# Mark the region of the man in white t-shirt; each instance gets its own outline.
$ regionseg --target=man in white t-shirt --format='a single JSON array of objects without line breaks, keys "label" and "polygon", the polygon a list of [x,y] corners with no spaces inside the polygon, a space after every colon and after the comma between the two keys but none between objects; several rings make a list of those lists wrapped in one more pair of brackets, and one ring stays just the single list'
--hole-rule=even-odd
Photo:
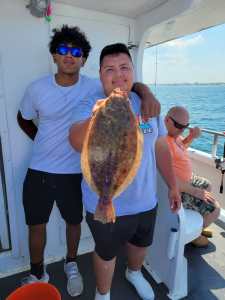
[{"label": "man in white t-shirt", "polygon": [[[94,266],[97,287],[96,291],[95,300],[110,300],[110,291],[115,265],[116,257],[121,246],[127,244],[128,262],[128,267],[126,271],[126,278],[136,289],[141,299],[150,300],[154,300],[154,293],[149,283],[142,275],[141,270],[147,248],[152,242],[155,220],[157,206],[156,183],[156,162],[169,187],[169,195],[171,203],[171,209],[176,212],[180,206],[180,197],[172,167],[170,154],[168,148],[165,138],[166,132],[162,117],[153,117],[144,123],[140,121],[139,126],[143,133],[144,138],[142,159],[136,175],[131,183],[119,196],[114,199],[114,204],[116,219],[115,223],[102,224],[94,219],[94,215],[98,201],[98,196],[89,186],[84,179],[82,185],[83,203],[87,212],[86,219],[95,241]],[[121,93],[128,93],[131,107],[138,121],[141,120],[141,103],[140,99],[136,94],[131,92],[134,74],[131,57],[126,45],[118,43],[104,47],[100,56],[100,76],[103,86],[102,92],[96,92],[96,95],[81,102],[74,115],[73,120],[74,124],[70,131],[70,142],[77,151],[81,151],[85,135],[92,116],[92,112],[98,109],[98,99],[102,99],[109,95],[116,88],[120,88]]]},{"label": "man in white t-shirt", "polygon": [[[82,215],[82,202],[81,183],[82,177],[80,167],[80,154],[74,151],[68,141],[69,129],[71,125],[71,119],[80,101],[99,89],[100,81],[80,75],[80,71],[88,57],[91,47],[84,33],[77,27],[69,27],[65,25],[60,29],[55,29],[49,45],[49,49],[57,68],[57,73],[42,78],[30,84],[27,89],[21,103],[17,118],[21,128],[34,142],[32,155],[23,188],[23,202],[26,220],[29,230],[29,245],[31,266],[30,275],[21,282],[24,284],[39,281],[48,281],[49,277],[44,267],[44,252],[46,241],[46,227],[55,200],[66,225],[67,253],[64,269],[68,280],[67,287],[68,293],[72,296],[80,295],[83,290],[83,282],[76,263],[76,256],[80,238]],[[147,115],[158,114],[160,109],[159,103],[145,87],[141,87],[137,84],[134,89],[144,94],[143,107]],[[38,119],[38,127],[34,124],[33,119]]]}]

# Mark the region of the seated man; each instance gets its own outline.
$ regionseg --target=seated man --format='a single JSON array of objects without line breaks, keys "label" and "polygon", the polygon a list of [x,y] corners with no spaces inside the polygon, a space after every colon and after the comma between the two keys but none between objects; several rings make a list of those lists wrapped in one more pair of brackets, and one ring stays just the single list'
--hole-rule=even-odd
[{"label": "seated man", "polygon": [[[192,174],[192,165],[187,150],[188,147],[194,138],[197,138],[200,134],[200,129],[197,127],[189,129],[189,134],[185,139],[180,135],[189,125],[189,116],[188,111],[183,107],[178,106],[170,108],[165,118],[165,123],[168,133],[167,140],[173,160],[174,171],[177,177],[180,191],[184,208],[192,209],[198,211],[203,217],[204,222],[203,227],[205,228],[217,219],[220,213],[220,207],[218,201],[216,201],[211,193],[210,194],[211,188],[210,182],[206,179]],[[198,247],[203,247],[208,245],[208,238],[204,235],[209,235],[209,231],[203,231],[201,236],[192,242],[192,244]]]},{"label": "seated man", "polygon": [[[94,214],[98,201],[98,196],[87,184],[85,179],[82,184],[83,202],[87,212],[86,219],[95,241],[94,266],[97,286],[95,300],[110,300],[110,290],[115,266],[116,258],[121,247],[126,244],[128,252],[128,266],[125,273],[126,278],[136,289],[141,299],[154,299],[154,293],[149,283],[143,276],[141,272],[141,268],[145,257],[147,247],[152,243],[157,204],[156,189],[156,160],[162,173],[165,178],[169,187],[171,206],[172,211],[177,211],[180,206],[180,196],[177,189],[176,182],[171,163],[171,159],[167,144],[165,141],[165,129],[162,118],[158,117],[154,117],[146,122],[148,129],[140,127],[143,132],[144,140],[142,160],[136,175],[131,184],[115,199],[114,204],[116,216],[116,223],[103,224],[98,221],[94,220]],[[128,48],[123,44],[113,44],[105,47],[102,51],[100,57],[100,77],[103,87],[102,93],[94,96],[81,103],[79,108],[80,114],[77,113],[74,119],[74,124],[70,131],[70,140],[72,145],[77,151],[81,151],[83,142],[87,128],[92,117],[92,112],[98,110],[99,102],[96,105],[97,100],[107,97],[116,87],[128,94],[133,112],[139,121],[141,109],[139,96],[131,92],[134,75],[133,65]]]}]

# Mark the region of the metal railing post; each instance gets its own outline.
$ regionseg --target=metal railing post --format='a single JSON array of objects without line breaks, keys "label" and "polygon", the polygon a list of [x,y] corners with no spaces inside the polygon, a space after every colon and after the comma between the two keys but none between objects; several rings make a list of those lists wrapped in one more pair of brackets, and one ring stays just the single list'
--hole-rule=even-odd
[{"label": "metal railing post", "polygon": [[213,142],[211,150],[211,154],[213,158],[216,158],[217,156],[217,148],[219,135],[220,136],[225,138],[225,133],[223,132],[215,131],[207,129],[203,129],[205,128],[201,129],[201,131],[207,133],[211,135],[213,135],[214,139],[213,137]]},{"label": "metal railing post", "polygon": [[212,148],[212,152],[210,153],[212,153],[212,157],[215,158],[217,153],[217,149],[218,139],[218,135],[216,134],[214,134],[214,136]]}]

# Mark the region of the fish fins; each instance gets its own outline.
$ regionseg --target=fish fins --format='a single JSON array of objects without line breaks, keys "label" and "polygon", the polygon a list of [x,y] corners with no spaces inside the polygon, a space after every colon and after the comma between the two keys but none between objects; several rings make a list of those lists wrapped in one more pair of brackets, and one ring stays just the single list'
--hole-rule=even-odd
[{"label": "fish fins", "polygon": [[109,223],[115,223],[116,217],[115,213],[115,209],[114,209],[112,201],[107,202],[106,204],[102,203],[102,201],[99,201],[97,206],[96,209],[94,216],[94,220],[99,221],[104,224]]}]

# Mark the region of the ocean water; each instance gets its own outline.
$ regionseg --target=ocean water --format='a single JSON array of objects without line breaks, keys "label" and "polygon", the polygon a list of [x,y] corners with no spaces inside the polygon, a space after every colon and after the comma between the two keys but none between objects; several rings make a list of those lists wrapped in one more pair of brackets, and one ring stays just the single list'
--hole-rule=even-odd
[{"label": "ocean water", "polygon": [[[172,106],[179,105],[183,106],[190,112],[190,126],[197,126],[201,128],[225,132],[225,84],[207,84],[199,85],[201,84],[182,85],[150,85],[151,90],[158,98],[161,104],[162,115],[165,115]],[[207,133],[202,133],[198,139],[194,140],[191,146],[194,148],[211,153],[211,146],[213,142],[213,136]],[[225,138],[219,136],[219,141],[217,153],[218,157],[223,155],[223,147],[225,142]]]}]

